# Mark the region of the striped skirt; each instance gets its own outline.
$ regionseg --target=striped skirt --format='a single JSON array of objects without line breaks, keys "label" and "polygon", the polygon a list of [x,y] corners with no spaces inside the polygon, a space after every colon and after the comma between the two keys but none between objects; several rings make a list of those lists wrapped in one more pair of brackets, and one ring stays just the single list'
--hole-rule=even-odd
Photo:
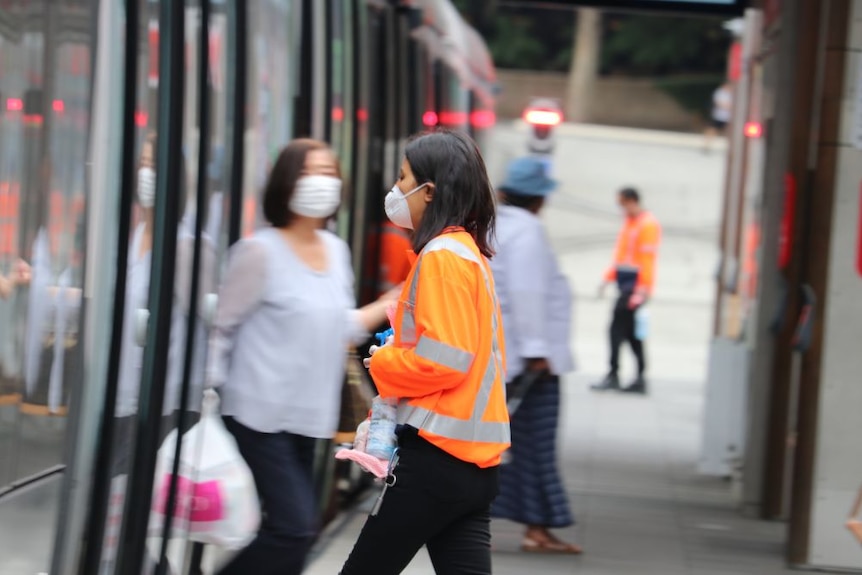
[{"label": "striped skirt", "polygon": [[554,376],[538,382],[531,387],[511,421],[512,441],[510,462],[500,467],[500,492],[492,506],[492,517],[507,519],[523,524],[557,528],[566,527],[574,523],[567,497],[558,472],[556,457],[556,440],[560,397],[558,377]]}]

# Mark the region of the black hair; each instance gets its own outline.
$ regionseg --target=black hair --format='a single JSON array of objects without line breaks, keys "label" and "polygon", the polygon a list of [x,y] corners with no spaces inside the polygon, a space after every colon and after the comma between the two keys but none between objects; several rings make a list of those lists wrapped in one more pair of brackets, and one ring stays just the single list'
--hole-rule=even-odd
[{"label": "black hair", "polygon": [[505,188],[497,188],[500,195],[500,200],[503,204],[524,209],[530,211],[536,211],[540,208],[544,201],[544,197],[538,196],[521,194],[517,192],[509,190]]},{"label": "black hair", "polygon": [[435,186],[433,199],[428,205],[422,219],[413,236],[413,249],[417,254],[435,237],[451,226],[461,226],[472,235],[481,253],[490,258],[494,254],[491,244],[494,231],[496,206],[493,192],[483,158],[475,142],[463,133],[447,130],[419,133],[410,138],[404,153],[418,185],[431,182]]},{"label": "black hair", "polygon": [[[287,226],[290,222],[293,216],[289,208],[289,204],[295,190],[297,181],[302,176],[308,154],[312,151],[319,150],[330,150],[329,146],[325,143],[314,139],[302,138],[292,141],[281,151],[270,173],[263,195],[262,204],[263,214],[266,220],[275,227],[280,228]],[[339,177],[341,172],[336,169]]]},{"label": "black hair", "polygon": [[640,202],[640,194],[635,188],[631,187],[626,187],[620,190],[619,195],[623,200],[628,201],[632,201],[639,204]]}]

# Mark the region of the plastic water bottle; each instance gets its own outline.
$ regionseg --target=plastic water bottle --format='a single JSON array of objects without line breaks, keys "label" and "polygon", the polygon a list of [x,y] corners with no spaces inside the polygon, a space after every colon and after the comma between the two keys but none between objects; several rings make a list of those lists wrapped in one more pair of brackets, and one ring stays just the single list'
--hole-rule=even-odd
[{"label": "plastic water bottle", "polygon": [[360,423],[357,429],[353,447],[356,451],[366,452],[368,436],[370,424],[370,420],[366,419]]},{"label": "plastic water bottle", "polygon": [[643,305],[635,311],[634,318],[634,334],[636,339],[642,341],[646,339],[648,334],[649,318],[648,310]]},{"label": "plastic water bottle", "polygon": [[372,402],[372,412],[365,452],[380,459],[389,459],[394,451],[397,441],[395,430],[397,423],[397,399],[384,399],[377,395]]}]

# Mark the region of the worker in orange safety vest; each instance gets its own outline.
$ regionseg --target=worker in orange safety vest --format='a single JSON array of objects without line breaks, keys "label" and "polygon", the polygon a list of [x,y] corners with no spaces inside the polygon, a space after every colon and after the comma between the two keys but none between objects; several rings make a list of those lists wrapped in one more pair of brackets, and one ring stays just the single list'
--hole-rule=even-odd
[{"label": "worker in orange safety vest", "polygon": [[408,231],[395,225],[390,221],[386,221],[381,226],[378,279],[378,297],[402,284],[408,276],[411,266],[411,262],[408,256],[408,252],[411,248],[411,240]]},{"label": "worker in orange safety vest", "polygon": [[646,364],[644,347],[646,314],[643,307],[653,291],[655,279],[655,263],[661,236],[661,228],[656,218],[642,207],[638,191],[633,188],[623,188],[618,195],[618,202],[625,215],[625,222],[618,237],[613,265],[607,271],[599,294],[603,293],[608,284],[616,281],[619,291],[619,296],[615,305],[610,330],[610,371],[603,381],[591,387],[595,390],[620,390],[619,372],[619,351],[623,342],[628,341],[636,357],[638,368],[638,374],[634,382],[622,391],[633,393],[645,394],[647,390],[645,375]]},{"label": "worker in orange safety vest", "polygon": [[386,220],[373,228],[366,238],[365,252],[377,256],[366,258],[362,274],[362,288],[361,301],[372,301],[397,288],[403,284],[410,270],[412,262],[408,254],[412,252],[412,245],[409,230],[398,227],[390,221]]},{"label": "worker in orange safety vest", "polygon": [[413,247],[416,257],[403,288],[395,314],[393,343],[371,350],[370,373],[382,397],[397,399],[398,449],[391,462],[386,484],[341,574],[399,574],[423,545],[427,547],[437,573],[491,574],[489,508],[498,491],[498,470],[502,453],[510,446],[510,430],[505,395],[505,358],[502,322],[488,259],[492,254],[490,239],[495,217],[495,201],[483,160],[475,143],[465,134],[441,131],[421,135],[408,142],[399,179],[384,201],[387,215],[399,227],[413,229]]}]

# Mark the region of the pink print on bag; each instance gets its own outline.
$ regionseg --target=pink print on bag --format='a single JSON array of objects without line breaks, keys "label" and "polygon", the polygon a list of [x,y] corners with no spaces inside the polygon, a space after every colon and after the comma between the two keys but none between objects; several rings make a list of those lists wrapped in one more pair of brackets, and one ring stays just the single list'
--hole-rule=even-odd
[{"label": "pink print on bag", "polygon": [[[192,523],[204,523],[222,520],[223,516],[222,496],[218,480],[195,483],[183,476],[179,476],[177,482],[177,494],[176,505],[173,514],[174,518],[187,519]],[[171,483],[171,474],[165,474],[153,509],[164,516]]]}]

